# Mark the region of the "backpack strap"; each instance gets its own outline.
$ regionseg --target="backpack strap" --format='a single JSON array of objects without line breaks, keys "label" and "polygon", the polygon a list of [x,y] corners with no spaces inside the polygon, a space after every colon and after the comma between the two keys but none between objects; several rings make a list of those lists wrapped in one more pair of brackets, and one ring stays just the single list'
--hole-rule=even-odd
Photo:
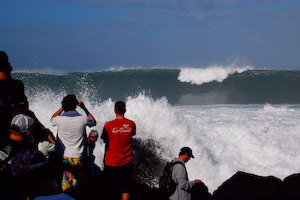
[{"label": "backpack strap", "polygon": [[[176,162],[171,162],[171,171],[170,169],[171,176],[172,181],[173,179],[174,184],[175,182],[172,177],[172,175],[173,167],[177,164],[181,164],[185,169],[186,171],[186,167],[185,166],[182,162],[178,161],[174,161]],[[177,182],[176,185],[178,184]]]},{"label": "backpack strap", "polygon": [[178,161],[174,161],[176,162],[171,162],[171,174],[173,170],[173,167],[177,164],[181,164],[185,169],[186,171],[186,167],[185,166],[182,162]]},{"label": "backpack strap", "polygon": [[178,161],[174,161],[176,162],[171,162],[171,166],[173,167],[174,165],[179,164],[183,165],[185,168],[185,166],[182,162]]}]

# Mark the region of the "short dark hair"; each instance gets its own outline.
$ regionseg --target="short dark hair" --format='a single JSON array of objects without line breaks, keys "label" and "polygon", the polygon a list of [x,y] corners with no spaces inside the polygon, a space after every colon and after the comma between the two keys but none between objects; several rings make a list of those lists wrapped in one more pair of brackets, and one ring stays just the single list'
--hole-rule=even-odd
[{"label": "short dark hair", "polygon": [[117,114],[124,114],[126,111],[126,105],[123,101],[119,101],[115,103],[115,109]]},{"label": "short dark hair", "polygon": [[67,94],[69,95],[65,96],[62,102],[62,106],[64,111],[76,110],[75,109],[78,103],[76,96],[73,94]]},{"label": "short dark hair", "polygon": [[9,62],[7,54],[4,51],[0,51],[0,71],[4,72],[6,75],[7,76],[10,78],[10,73],[12,70],[12,68]]}]

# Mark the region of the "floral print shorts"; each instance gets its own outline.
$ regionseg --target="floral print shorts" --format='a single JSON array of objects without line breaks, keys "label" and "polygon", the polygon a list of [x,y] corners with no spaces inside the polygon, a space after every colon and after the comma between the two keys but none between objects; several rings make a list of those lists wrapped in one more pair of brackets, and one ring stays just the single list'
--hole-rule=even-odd
[{"label": "floral print shorts", "polygon": [[75,158],[63,156],[63,165],[64,169],[62,179],[62,189],[63,191],[72,192],[80,192],[85,186],[85,170],[84,159],[82,158]]}]

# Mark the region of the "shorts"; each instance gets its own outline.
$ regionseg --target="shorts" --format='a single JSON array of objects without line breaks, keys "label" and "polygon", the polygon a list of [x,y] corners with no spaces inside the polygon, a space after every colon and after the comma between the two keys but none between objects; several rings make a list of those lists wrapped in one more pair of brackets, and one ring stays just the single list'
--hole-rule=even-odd
[{"label": "shorts", "polygon": [[85,170],[84,159],[82,158],[74,158],[63,156],[63,167],[62,186],[62,190],[65,191],[74,191],[79,192],[83,189],[85,188]]},{"label": "shorts", "polygon": [[129,193],[132,191],[133,183],[133,163],[131,162],[122,166],[118,166],[114,167],[110,166],[105,166],[104,173],[104,179],[105,183],[103,184],[107,184],[109,190],[117,190],[118,192],[125,193]]}]

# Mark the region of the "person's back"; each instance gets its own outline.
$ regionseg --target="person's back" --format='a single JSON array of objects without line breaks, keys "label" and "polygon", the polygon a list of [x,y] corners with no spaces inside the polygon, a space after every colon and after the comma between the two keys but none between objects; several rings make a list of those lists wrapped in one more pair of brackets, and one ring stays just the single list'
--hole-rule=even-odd
[{"label": "person's back", "polygon": [[46,140],[50,140],[52,144],[55,144],[55,138],[52,133],[44,128],[44,127],[35,116],[33,112],[29,110],[29,104],[26,96],[24,92],[24,83],[20,80],[16,80],[12,79],[11,74],[12,68],[8,59],[7,55],[4,51],[0,51],[0,138],[6,137],[10,122],[13,117],[19,114],[24,114],[34,119],[35,121],[35,126],[34,133],[32,133],[32,138],[31,142],[37,146],[37,143]]},{"label": "person's back", "polygon": [[0,138],[6,137],[7,136],[7,132],[9,128],[9,123],[13,116],[17,111],[18,107],[22,106],[27,102],[27,98],[24,93],[24,85],[22,81],[20,80],[15,80],[11,78],[11,74],[12,68],[8,60],[8,57],[4,51],[0,51]]},{"label": "person's back", "polygon": [[82,102],[78,105],[86,112],[87,116],[84,116],[78,113],[75,109],[77,107],[78,101],[75,95],[67,95],[64,99],[62,103],[62,108],[58,111],[52,116],[51,121],[52,125],[58,127],[57,142],[57,154],[70,157],[79,158],[84,157],[84,148],[86,136],[85,128],[87,126],[91,127],[96,125],[96,122],[94,118],[87,110]]},{"label": "person's back", "polygon": [[0,80],[0,126],[2,134],[4,134],[8,131],[9,127],[9,123],[13,116],[13,107],[17,106],[20,103],[24,103],[25,99],[26,99],[24,93],[23,89],[23,85],[21,81],[10,79],[6,79],[4,80]]},{"label": "person's back", "polygon": [[[85,164],[84,160],[86,136],[85,127],[87,126],[91,127],[96,125],[96,122],[94,118],[89,112],[82,101],[76,99],[76,95],[70,94],[65,96],[62,102],[62,106],[57,112],[52,115],[51,121],[52,125],[58,127],[57,139],[56,146],[56,153],[61,156],[62,160],[62,164],[63,170],[61,184],[62,188],[64,192],[68,192],[70,195],[74,195],[78,196],[85,187]],[[84,116],[80,114],[75,110],[78,104],[85,112],[87,116]]]},{"label": "person's back", "polygon": [[105,157],[105,165],[110,166],[119,166],[124,165],[132,161],[132,136],[134,135],[135,127],[135,123],[131,120],[124,118],[122,119],[116,119],[106,123],[104,127],[108,134],[108,148]]},{"label": "person's back", "polygon": [[126,111],[126,106],[124,102],[119,101],[115,103],[115,107],[114,111],[116,115],[116,119],[108,122],[104,126],[103,131],[101,137],[106,144],[105,150],[106,148],[104,163],[105,161],[104,178],[107,189],[107,198],[117,195],[122,194],[122,199],[125,200],[129,199],[130,193],[132,189],[133,166],[132,143],[132,138],[136,133],[136,127],[135,123],[131,120],[125,118],[124,115]]},{"label": "person's back", "polygon": [[[74,157],[78,158],[83,156],[84,150],[84,146],[85,134],[84,136],[85,125],[87,124],[87,120],[86,116],[78,116],[74,117],[62,116],[57,116],[55,120],[55,122],[59,130],[57,142],[58,147],[59,154],[63,154],[65,156]],[[77,126],[80,125],[82,126]]]},{"label": "person's back", "polygon": [[177,185],[176,189],[173,195],[171,195],[170,199],[173,200],[187,200],[191,199],[191,190],[194,184],[194,180],[190,182],[188,178],[187,173],[185,166],[185,163],[181,160],[177,158],[171,161],[173,162],[180,162],[183,164],[177,164],[173,166],[172,174],[172,178],[175,182]]},{"label": "person's back", "polygon": [[172,177],[173,181],[177,184],[175,192],[170,196],[170,200],[190,200],[191,198],[191,192],[192,188],[195,184],[199,184],[201,181],[199,180],[189,181],[187,172],[185,167],[185,163],[189,161],[190,158],[194,158],[192,151],[189,147],[183,147],[179,153],[179,157],[172,160],[172,162],[182,162],[179,164],[175,164],[173,167],[172,173]]}]

